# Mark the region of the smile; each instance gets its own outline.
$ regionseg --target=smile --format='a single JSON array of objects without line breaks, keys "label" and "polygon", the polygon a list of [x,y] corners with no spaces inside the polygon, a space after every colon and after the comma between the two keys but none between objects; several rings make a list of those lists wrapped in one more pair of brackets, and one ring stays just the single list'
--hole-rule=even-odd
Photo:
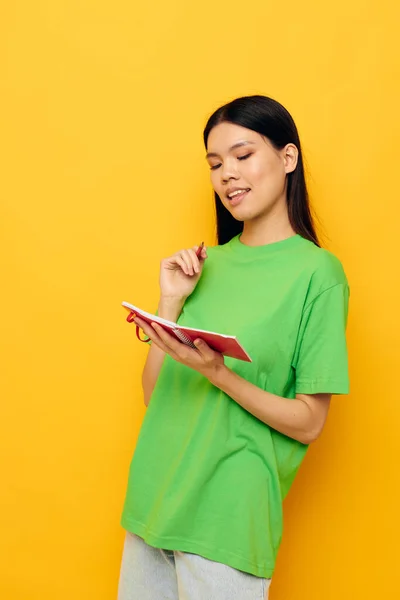
[{"label": "smile", "polygon": [[227,199],[228,199],[231,206],[235,206],[238,205],[247,194],[250,190],[251,189],[238,189],[240,190],[236,190],[231,193],[227,195]]}]

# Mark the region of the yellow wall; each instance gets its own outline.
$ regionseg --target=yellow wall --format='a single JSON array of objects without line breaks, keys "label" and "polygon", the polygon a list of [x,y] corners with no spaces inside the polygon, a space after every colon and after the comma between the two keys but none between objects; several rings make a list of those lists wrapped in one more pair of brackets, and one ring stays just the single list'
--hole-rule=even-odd
[{"label": "yellow wall", "polygon": [[285,505],[286,528],[272,589],[272,600],[364,600],[396,597],[399,526],[398,513],[398,427],[400,412],[396,380],[399,356],[398,141],[400,132],[399,97],[398,3],[340,0],[330,5],[317,0],[274,3],[203,0],[201,4],[178,0],[157,3],[95,0],[15,1],[2,8],[1,41],[1,219],[1,396],[0,597],[9,600],[110,600],[115,598],[123,533],[119,525],[129,463],[144,412],[139,382],[146,349],[138,343],[119,303],[125,299],[151,309],[156,307],[159,258],[183,246],[213,239],[212,197],[200,134],[207,117],[217,106],[241,94],[270,94],[288,107],[298,124],[312,177],[311,187],[316,207],[328,235],[327,245],[343,260],[352,288],[349,340],[352,383],[351,397],[335,399],[323,438],[312,448]]}]

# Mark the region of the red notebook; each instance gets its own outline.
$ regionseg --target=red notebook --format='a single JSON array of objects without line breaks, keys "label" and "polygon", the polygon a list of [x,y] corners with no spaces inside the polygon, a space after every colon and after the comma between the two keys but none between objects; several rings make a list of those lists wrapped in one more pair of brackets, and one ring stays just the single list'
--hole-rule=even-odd
[{"label": "red notebook", "polygon": [[[182,342],[194,348],[193,341],[198,338],[203,340],[213,349],[227,356],[249,362],[253,362],[236,337],[198,329],[186,327],[170,321],[161,318],[155,315],[148,313],[137,307],[124,301],[122,304],[129,313],[127,319],[128,322],[132,322],[136,315],[148,323],[155,322],[162,326],[163,328]],[[139,329],[137,326],[137,334],[140,340],[139,334]]]}]

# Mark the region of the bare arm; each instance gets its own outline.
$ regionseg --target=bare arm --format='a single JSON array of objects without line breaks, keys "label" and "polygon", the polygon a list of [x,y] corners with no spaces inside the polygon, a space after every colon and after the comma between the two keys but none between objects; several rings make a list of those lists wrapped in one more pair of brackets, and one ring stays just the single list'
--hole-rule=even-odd
[{"label": "bare arm", "polygon": [[174,338],[156,324],[148,325],[139,319],[134,320],[152,340],[154,346],[158,346],[163,353],[168,352],[174,359],[203,374],[214,385],[223,391],[234,401],[257,418],[279,432],[304,444],[309,444],[317,439],[322,431],[329,410],[331,394],[298,394],[295,399],[288,399],[268,392],[249,382],[228,368],[224,363],[222,355],[214,351],[203,341],[199,339],[194,342],[197,350],[188,347]]},{"label": "bare arm", "polygon": [[[165,355],[165,352],[159,348],[156,344],[152,344],[149,351],[142,375],[142,384],[144,395],[144,402],[147,407],[149,405],[150,399],[161,369]],[[158,315],[162,318],[176,322],[182,310],[183,304],[183,300],[175,299],[161,298],[158,307]]]},{"label": "bare arm", "polygon": [[[160,274],[160,283],[161,297],[158,308],[158,315],[162,318],[173,322],[177,321],[186,300],[194,290],[201,276],[204,263],[207,258],[207,252],[205,247],[194,246],[193,248],[181,250],[172,256],[161,261]],[[144,402],[147,407],[153,391],[163,363],[165,352],[156,345],[152,344],[145,364],[142,376],[142,383],[144,394]]]},{"label": "bare arm", "polygon": [[265,391],[244,379],[223,365],[219,366],[209,378],[211,382],[228,395],[245,409],[260,420],[279,432],[304,444],[309,444],[317,439],[321,433],[326,420],[330,404],[331,394],[298,394],[295,399],[288,399]]}]

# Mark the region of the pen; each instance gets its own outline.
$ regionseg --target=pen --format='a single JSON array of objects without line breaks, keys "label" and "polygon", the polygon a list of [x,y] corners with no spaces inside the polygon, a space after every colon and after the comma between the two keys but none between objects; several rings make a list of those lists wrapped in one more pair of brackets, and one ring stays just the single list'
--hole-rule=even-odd
[{"label": "pen", "polygon": [[202,250],[204,246],[204,240],[200,245],[197,251],[196,250],[196,255],[199,259],[200,258],[202,251]]}]

